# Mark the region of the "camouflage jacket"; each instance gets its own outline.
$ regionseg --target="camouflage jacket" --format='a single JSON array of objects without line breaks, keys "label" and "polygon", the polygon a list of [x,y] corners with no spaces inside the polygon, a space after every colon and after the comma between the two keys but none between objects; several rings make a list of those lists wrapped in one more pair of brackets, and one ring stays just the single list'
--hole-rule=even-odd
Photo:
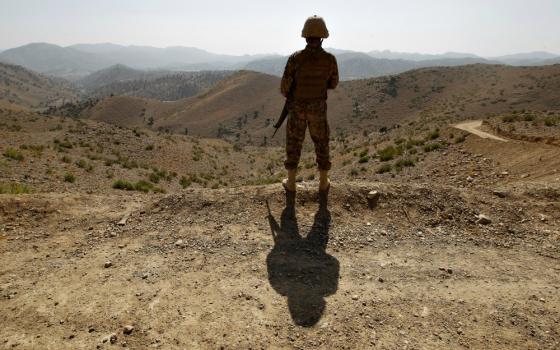
[{"label": "camouflage jacket", "polygon": [[327,100],[327,90],[336,88],[339,81],[338,68],[336,58],[331,54],[320,47],[313,48],[308,45],[305,49],[294,53],[289,58],[285,68],[281,83],[281,93],[287,98],[297,102],[301,102],[323,100]]}]

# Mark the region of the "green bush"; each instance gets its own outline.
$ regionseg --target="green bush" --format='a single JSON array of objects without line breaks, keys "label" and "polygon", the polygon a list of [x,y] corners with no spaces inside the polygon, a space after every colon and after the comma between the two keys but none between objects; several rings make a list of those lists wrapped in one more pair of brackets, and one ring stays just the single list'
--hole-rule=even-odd
[{"label": "green bush", "polygon": [[546,118],[545,119],[544,124],[549,127],[555,126],[556,124],[556,119],[555,121],[552,117],[548,117]]},{"label": "green bush", "polygon": [[427,137],[426,135],[426,140],[434,140],[440,137],[439,129],[436,129],[428,133]]},{"label": "green bush", "polygon": [[395,163],[395,168],[398,170],[402,169],[404,167],[411,167],[415,166],[415,162],[413,160],[409,159],[401,159]]},{"label": "green bush", "polygon": [[192,184],[192,181],[190,177],[182,176],[179,181],[179,182],[183,189],[187,188],[188,187]]},{"label": "green bush", "polygon": [[391,171],[392,169],[392,168],[391,164],[383,164],[379,169],[378,167],[377,173],[380,174],[386,173]]},{"label": "green bush", "polygon": [[74,183],[75,181],[75,177],[74,175],[70,173],[66,173],[64,176],[64,180],[65,182]]},{"label": "green bush", "polygon": [[423,146],[424,153],[425,152],[431,152],[435,150],[440,149],[442,146],[442,144],[437,142],[435,143],[427,144]]},{"label": "green bush", "polygon": [[131,191],[135,189],[134,185],[131,183],[125,180],[119,179],[113,183],[112,188],[117,189]]},{"label": "green bush", "polygon": [[381,161],[388,161],[394,159],[394,158],[398,153],[398,149],[393,146],[389,146],[377,152],[379,156]]},{"label": "green bush", "polygon": [[148,181],[140,180],[134,185],[134,189],[145,193],[149,192],[149,191],[154,189],[154,185]]},{"label": "green bush", "polygon": [[14,183],[0,183],[0,194],[23,194],[32,193],[31,188],[24,184]]},{"label": "green bush", "polygon": [[87,164],[85,160],[81,159],[75,162],[76,166],[78,166],[80,168],[86,168]]},{"label": "green bush", "polygon": [[8,148],[4,151],[3,155],[7,158],[18,161],[23,161],[24,157],[22,153],[13,148]]},{"label": "green bush", "polygon": [[369,160],[369,156],[362,156],[359,160],[358,162],[361,163],[367,163]]}]

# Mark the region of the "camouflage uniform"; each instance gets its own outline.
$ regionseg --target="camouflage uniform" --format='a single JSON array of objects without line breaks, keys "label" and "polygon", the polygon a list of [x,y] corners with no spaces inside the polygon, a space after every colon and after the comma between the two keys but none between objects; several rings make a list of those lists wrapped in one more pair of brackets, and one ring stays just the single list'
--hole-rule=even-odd
[{"label": "camouflage uniform", "polygon": [[286,148],[287,158],[285,162],[285,169],[297,169],[307,126],[315,146],[316,156],[319,170],[329,170],[331,166],[329,158],[329,128],[327,118],[327,89],[334,89],[338,84],[339,79],[336,58],[319,47],[312,47],[308,45],[304,50],[296,52],[288,59],[281,83],[281,92],[288,100],[288,107],[289,113],[286,131]]}]

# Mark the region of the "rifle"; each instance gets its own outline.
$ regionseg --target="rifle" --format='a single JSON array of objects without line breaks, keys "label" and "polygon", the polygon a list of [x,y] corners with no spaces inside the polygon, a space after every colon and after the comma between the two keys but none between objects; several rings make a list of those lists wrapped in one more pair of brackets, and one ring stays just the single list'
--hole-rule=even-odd
[{"label": "rifle", "polygon": [[274,126],[275,130],[272,136],[273,139],[275,135],[278,130],[282,125],[286,118],[289,112],[288,111],[288,100],[287,98],[283,108],[283,109],[278,120],[275,124]]}]

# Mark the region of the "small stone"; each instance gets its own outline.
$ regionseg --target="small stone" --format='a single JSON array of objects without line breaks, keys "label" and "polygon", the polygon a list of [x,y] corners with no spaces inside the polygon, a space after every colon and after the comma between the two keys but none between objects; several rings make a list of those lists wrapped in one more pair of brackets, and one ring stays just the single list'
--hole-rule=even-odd
[{"label": "small stone", "polygon": [[111,261],[107,261],[104,263],[104,267],[106,268],[110,268],[112,266],[112,262]]},{"label": "small stone", "polygon": [[111,344],[115,344],[117,340],[117,335],[114,333],[113,333],[109,336],[109,340]]},{"label": "small stone", "polygon": [[141,277],[143,279],[147,279],[149,276],[149,274],[147,273],[143,273]]},{"label": "small stone", "polygon": [[492,221],[489,217],[483,214],[479,214],[477,217],[476,223],[478,224],[487,225],[491,223]]},{"label": "small stone", "polygon": [[359,296],[358,298],[358,295],[353,295],[352,298],[352,300],[358,300]]},{"label": "small stone", "polygon": [[184,245],[184,241],[181,239],[178,240],[173,244],[177,247],[182,248]]},{"label": "small stone", "polygon": [[382,277],[378,277],[378,281],[381,283],[385,282],[384,281],[384,278]]},{"label": "small stone", "polygon": [[130,325],[126,325],[123,329],[123,334],[127,335],[131,334],[134,330],[134,327]]},{"label": "small stone", "polygon": [[377,206],[380,196],[381,195],[379,191],[373,190],[367,194],[367,198],[368,204],[370,208],[375,208],[373,207]]},{"label": "small stone", "polygon": [[126,225],[127,222],[130,216],[130,212],[128,213],[126,213],[123,217],[117,224],[117,225],[122,226]]},{"label": "small stone", "polygon": [[507,192],[503,191],[495,190],[493,191],[493,195],[494,195],[500,198],[505,198],[507,196]]}]

